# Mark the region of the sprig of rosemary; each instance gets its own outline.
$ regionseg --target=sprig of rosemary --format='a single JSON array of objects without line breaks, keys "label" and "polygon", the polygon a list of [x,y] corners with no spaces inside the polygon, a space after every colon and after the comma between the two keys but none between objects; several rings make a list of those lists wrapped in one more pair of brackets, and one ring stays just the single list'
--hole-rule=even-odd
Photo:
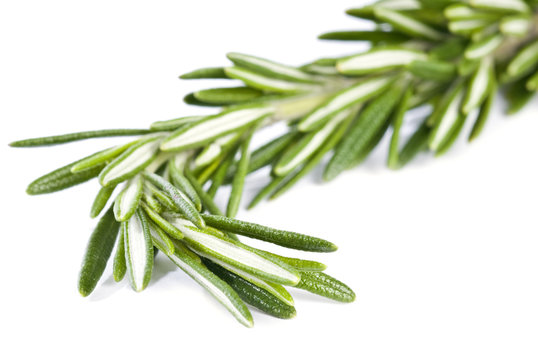
[{"label": "sprig of rosemary", "polygon": [[[294,286],[340,301],[352,301],[356,295],[347,286],[322,272],[326,266],[316,262],[280,256],[244,245],[236,235],[247,236],[290,248],[308,251],[334,251],[336,247],[325,240],[270,228],[233,219],[241,202],[245,179],[249,173],[265,167],[271,167],[271,179],[250,203],[250,208],[267,197],[274,198],[284,193],[331,154],[324,171],[324,180],[330,180],[364,161],[388,132],[391,137],[387,163],[391,169],[401,168],[424,150],[440,156],[451,148],[467,121],[474,121],[468,140],[477,138],[486,124],[491,107],[500,89],[507,101],[509,114],[521,109],[538,90],[538,0],[381,0],[365,7],[348,10],[349,15],[372,21],[376,29],[369,31],[337,31],[321,35],[320,39],[368,42],[370,50],[348,56],[319,59],[297,68],[249,55],[229,53],[230,66],[199,69],[180,76],[184,79],[229,79],[242,82],[243,86],[204,89],[187,95],[185,101],[193,105],[223,107],[219,113],[205,116],[192,116],[154,122],[147,130],[104,130],[17,141],[9,145],[19,147],[44,146],[103,136],[141,135],[138,139],[94,154],[56,170],[32,182],[27,190],[30,195],[57,191],[97,178],[102,186],[91,207],[91,216],[96,217],[108,206],[90,239],[80,277],[79,291],[87,296],[95,287],[117,242],[113,274],[117,282],[127,274],[135,291],[144,290],[151,277],[154,252],[158,249],[212,294],[243,324],[252,326],[252,319],[245,302],[275,316],[286,318],[294,316],[293,299],[283,286]],[[261,129],[276,122],[288,123],[288,132],[256,149],[251,150],[251,137]],[[402,139],[400,130],[406,121],[406,113],[418,107],[429,108],[429,113],[408,139]],[[224,215],[213,199],[218,190],[229,183],[232,189]],[[109,206],[112,195],[120,184],[122,189]]]}]

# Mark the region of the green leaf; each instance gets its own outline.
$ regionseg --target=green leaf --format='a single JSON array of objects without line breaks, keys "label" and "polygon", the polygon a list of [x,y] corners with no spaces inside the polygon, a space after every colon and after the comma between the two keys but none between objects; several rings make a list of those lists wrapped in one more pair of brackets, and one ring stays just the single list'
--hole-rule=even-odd
[{"label": "green leaf", "polygon": [[150,125],[150,129],[157,131],[171,131],[175,130],[184,125],[199,121],[205,118],[207,116],[188,116],[186,117],[182,117],[164,121],[158,121],[154,122]]},{"label": "green leaf", "polygon": [[396,108],[393,114],[391,122],[393,127],[393,132],[390,144],[388,158],[388,168],[395,169],[399,167],[399,145],[400,131],[403,124],[405,114],[406,114],[412,94],[412,90],[410,86],[405,92],[400,102]]},{"label": "green leaf", "polygon": [[117,197],[115,201],[114,207],[114,211],[115,217],[118,222],[123,222],[128,220],[135,212],[138,207],[140,200],[142,196],[143,188],[143,180],[141,176],[137,174],[133,179],[129,180],[122,191]]},{"label": "green leaf", "polygon": [[428,149],[428,140],[431,132],[426,120],[417,128],[417,129],[410,138],[404,146],[401,151],[399,155],[399,166],[400,168],[404,166],[412,160],[420,152]]},{"label": "green leaf", "polygon": [[315,85],[289,81],[267,76],[239,67],[230,67],[225,69],[227,75],[231,78],[240,80],[250,87],[256,89],[269,92],[282,93],[296,93],[314,90],[319,86]]},{"label": "green leaf", "polygon": [[390,31],[384,31],[374,30],[372,31],[341,31],[325,33],[319,36],[318,39],[330,40],[353,41],[383,42],[384,43],[399,43],[410,39],[408,36],[398,33]]},{"label": "green leaf", "polygon": [[203,287],[218,301],[227,308],[230,313],[242,324],[248,327],[252,327],[253,323],[252,316],[247,307],[232,287],[222,280],[205,266],[190,257],[180,250],[176,250],[173,254],[168,255],[171,260],[189,276]]},{"label": "green leaf", "polygon": [[227,79],[226,72],[225,74],[224,68],[220,67],[210,67],[198,69],[188,73],[181,75],[180,78],[189,80],[192,79]]},{"label": "green leaf", "polygon": [[302,289],[321,296],[341,302],[352,302],[355,300],[356,296],[352,289],[338,280],[322,272],[301,272],[301,280],[295,287]]},{"label": "green leaf", "polygon": [[493,63],[492,59],[487,57],[482,60],[478,69],[475,73],[472,78],[461,109],[464,115],[468,114],[473,110],[479,107],[488,95],[495,81],[494,76],[495,78]]},{"label": "green leaf", "polygon": [[161,139],[160,136],[154,136],[138,142],[128,149],[104,168],[99,176],[99,180],[102,186],[117,184],[132,177],[138,173],[151,163],[156,158]]},{"label": "green leaf", "polygon": [[170,197],[173,202],[178,208],[180,213],[186,217],[190,221],[198,227],[203,228],[205,225],[204,221],[195,206],[192,202],[187,195],[182,192],[158,175],[147,172],[144,172],[144,177],[150,182],[162,190]]},{"label": "green leaf", "polygon": [[520,37],[522,37],[526,35],[532,25],[532,19],[528,16],[522,16],[508,16],[503,18],[499,24],[499,28],[502,33],[506,35],[510,35]]},{"label": "green leaf", "polygon": [[356,123],[352,125],[349,131],[335,151],[324,172],[324,179],[329,180],[333,179],[343,171],[349,168],[356,163],[358,157],[365,149],[369,149],[372,141],[383,127],[387,124],[390,114],[398,102],[402,95],[402,85],[390,87],[384,94],[379,96],[366,106],[364,110],[360,113]]},{"label": "green leaf", "polygon": [[207,118],[199,122],[185,126],[172,133],[169,137],[165,139],[161,145],[161,150],[166,151],[179,151],[198,147],[224,135],[243,129],[251,125],[257,121],[270,115],[273,111],[270,107],[250,107],[225,111],[219,114]]},{"label": "green leaf", "polygon": [[300,278],[297,272],[292,268],[282,263],[278,264],[269,260],[262,256],[253,252],[246,246],[238,242],[229,240],[223,236],[211,231],[208,229],[199,229],[192,226],[187,221],[170,215],[166,218],[169,221],[184,234],[187,245],[197,253],[209,258],[218,260],[251,274],[261,279],[285,285],[296,284]]},{"label": "green leaf", "polygon": [[290,148],[285,151],[276,164],[273,169],[274,173],[278,176],[285,176],[295,169],[298,166],[305,162],[319,150],[334,131],[336,127],[348,118],[354,112],[353,109],[347,109],[335,114],[320,130],[311,132],[305,135],[297,142],[293,144]]},{"label": "green leaf", "polygon": [[127,269],[126,262],[125,245],[124,226],[120,226],[120,230],[117,242],[116,251],[114,258],[113,267],[113,277],[116,282],[120,282],[124,277],[126,273]]},{"label": "green leaf", "polygon": [[538,64],[538,40],[535,40],[526,46],[521,50],[513,57],[506,70],[507,74],[510,78],[518,78],[531,72]]},{"label": "green leaf", "polygon": [[461,20],[451,21],[448,25],[450,32],[456,34],[468,36],[475,32],[485,28],[492,23],[492,21],[483,19],[472,19],[468,20]]},{"label": "green leaf", "polygon": [[90,180],[98,176],[101,171],[104,167],[104,165],[98,165],[76,173],[71,173],[71,168],[80,161],[76,161],[55,170],[38,178],[28,185],[26,192],[30,195],[35,195],[51,193],[75,186]]},{"label": "green leaf", "polygon": [[115,221],[112,209],[110,207],[104,216],[100,219],[89,240],[79,276],[78,287],[79,291],[82,296],[87,296],[93,291],[97,284],[103,273],[114,246],[119,229],[119,223]]},{"label": "green leaf", "polygon": [[174,244],[170,238],[164,230],[163,230],[157,225],[150,220],[148,220],[149,227],[153,242],[153,244],[165,254],[170,255],[174,253],[175,249]]},{"label": "green leaf", "polygon": [[309,271],[315,272],[320,271],[324,271],[327,267],[327,266],[317,261],[307,260],[296,258],[287,257],[268,252],[262,250],[256,249],[256,251],[270,257],[271,258],[275,258],[291,266],[300,272]]},{"label": "green leaf", "polygon": [[479,136],[485,125],[489,116],[497,91],[497,86],[494,84],[490,87],[488,95],[485,100],[481,107],[470,134],[468,140],[469,142],[475,139]]},{"label": "green leaf", "polygon": [[98,193],[93,202],[90,213],[90,217],[93,218],[97,217],[99,215],[106,205],[112,194],[116,186],[114,184],[113,186],[105,187],[101,187]]},{"label": "green leaf", "polygon": [[239,208],[241,199],[242,197],[245,179],[248,172],[248,168],[250,160],[250,144],[255,127],[246,134],[246,138],[242,142],[240,146],[241,152],[241,156],[238,164],[237,169],[232,182],[232,187],[230,195],[228,201],[226,212],[227,216],[232,217],[236,215]]},{"label": "green leaf", "polygon": [[193,186],[186,177],[182,174],[176,158],[169,161],[169,166],[171,182],[180,190],[185,193],[194,205],[197,211],[201,211],[202,207],[202,203],[200,198]]},{"label": "green leaf", "polygon": [[394,81],[394,77],[379,77],[361,81],[355,85],[341,91],[327,101],[322,105],[318,107],[303,119],[299,123],[298,127],[300,131],[306,132],[314,130],[319,128],[332,118],[335,114],[354,105],[364,102],[376,96],[386,89]]},{"label": "green leaf", "polygon": [[347,58],[338,62],[336,68],[340,73],[348,75],[356,75],[371,74],[376,72],[389,70],[407,65],[416,60],[426,60],[427,56],[422,52],[408,49],[401,47],[376,47],[376,48],[358,55]]},{"label": "green leaf", "polygon": [[60,135],[46,137],[34,138],[16,141],[9,144],[12,147],[31,147],[48,146],[61,144],[88,139],[96,138],[124,136],[143,135],[149,133],[149,130],[141,129],[109,129],[105,130],[87,131]]},{"label": "green leaf", "polygon": [[452,80],[457,74],[457,70],[456,66],[452,63],[443,61],[433,60],[415,60],[406,65],[409,72],[419,78],[431,80],[444,82]]},{"label": "green leaf", "polygon": [[121,145],[103,150],[93,154],[85,158],[80,160],[74,164],[70,170],[74,173],[90,169],[95,167],[100,166],[104,167],[107,162],[115,158],[121,154],[126,150],[138,142],[140,140],[136,140],[131,142]]},{"label": "green leaf", "polygon": [[132,288],[136,291],[139,292],[145,289],[151,278],[154,257],[153,256],[153,245],[148,223],[145,215],[139,208],[132,217],[128,221],[124,222],[124,229],[127,270]]},{"label": "green leaf", "polygon": [[[184,238],[184,236],[182,232],[162,217],[154,210],[147,205],[143,203],[141,205],[144,210],[146,214],[156,225],[162,229],[168,234],[174,238],[180,240]],[[165,252],[167,251],[162,251]]]},{"label": "green leaf", "polygon": [[504,36],[500,34],[493,34],[479,41],[472,44],[466,49],[464,54],[465,58],[471,60],[475,60],[480,59],[491,54],[500,47],[504,40]]},{"label": "green leaf", "polygon": [[469,0],[470,4],[474,7],[479,9],[483,9],[502,12],[502,13],[513,12],[517,12],[526,13],[530,12],[529,6],[522,0]]},{"label": "green leaf", "polygon": [[278,318],[287,319],[295,317],[296,313],[295,308],[287,304],[265,290],[251,283],[237,275],[208,260],[204,260],[204,262],[209,269],[232,287],[242,300],[268,314]]},{"label": "green leaf", "polygon": [[194,93],[194,97],[203,102],[207,103],[211,103],[219,105],[225,105],[236,104],[252,100],[257,98],[263,95],[261,91],[247,87],[232,87],[230,88],[217,88],[202,90],[198,91]]},{"label": "green leaf", "polygon": [[261,240],[285,247],[300,250],[315,252],[332,252],[337,250],[337,246],[332,243],[322,239],[298,233],[275,229],[252,223],[220,216],[204,214],[202,215],[207,225],[215,227],[220,230],[229,232]]},{"label": "green leaf", "polygon": [[377,18],[392,25],[395,29],[405,34],[415,37],[423,38],[431,40],[442,40],[445,36],[444,34],[429,26],[415,19],[400,12],[381,7],[374,7],[374,13]]},{"label": "green leaf", "polygon": [[435,124],[429,139],[429,148],[433,151],[439,151],[451,136],[454,130],[458,128],[461,122],[463,117],[460,110],[465,94],[465,89],[462,82],[454,86],[446,95],[436,111],[432,116],[436,116]]},{"label": "green leaf", "polygon": [[[308,83],[317,83],[317,80],[312,76],[296,68],[281,64],[265,59],[249,55],[238,53],[228,53],[227,56],[236,66],[251,70],[257,73],[265,75],[271,78],[281,79],[290,81]],[[230,75],[227,70],[226,71],[228,75]]]}]

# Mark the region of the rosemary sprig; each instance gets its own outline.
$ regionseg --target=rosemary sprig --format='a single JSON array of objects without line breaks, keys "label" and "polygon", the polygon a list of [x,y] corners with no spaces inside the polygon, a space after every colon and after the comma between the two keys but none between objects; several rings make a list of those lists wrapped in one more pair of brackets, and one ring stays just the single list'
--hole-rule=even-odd
[{"label": "rosemary sprig", "polygon": [[[309,251],[334,251],[336,247],[325,240],[269,228],[233,219],[242,200],[243,184],[249,173],[265,167],[270,167],[271,180],[251,201],[251,207],[267,197],[273,198],[288,190],[331,153],[323,174],[326,181],[363,162],[387,133],[392,133],[387,165],[393,169],[401,168],[424,150],[439,156],[449,150],[461,133],[466,122],[474,122],[468,141],[476,139],[486,125],[491,106],[498,92],[505,96],[510,114],[524,107],[538,90],[538,0],[471,0],[467,1],[397,0],[380,0],[368,6],[346,11],[349,15],[371,21],[375,24],[375,31],[356,30],[331,32],[319,36],[325,40],[369,42],[370,47],[367,51],[342,57],[324,58],[296,67],[241,53],[228,53],[230,65],[196,70],[181,76],[182,79],[229,79],[242,82],[243,86],[203,89],[186,95],[185,102],[202,106],[222,106],[220,113],[204,116],[190,116],[155,122],[146,130],[101,130],[18,141],[10,145],[19,147],[46,146],[78,140],[107,136],[141,135],[138,139],[91,155],[39,178],[28,186],[28,194],[41,194],[61,190],[97,177],[102,186],[92,206],[91,215],[96,216],[106,207],[116,187],[123,183],[123,189],[98,224],[89,244],[80,279],[80,292],[87,296],[96,285],[116,242],[114,277],[118,282],[127,273],[134,289],[140,291],[146,287],[151,276],[154,248],[158,249],[212,294],[244,325],[252,326],[252,319],[245,302],[277,317],[288,318],[296,315],[291,297],[283,285],[297,287],[344,302],[352,301],[355,295],[347,286],[322,272],[324,265],[310,261],[279,256],[244,245],[236,235],[252,237],[291,248]],[[288,132],[251,152],[250,144],[251,135],[276,122],[288,124]],[[426,107],[430,111],[409,139],[402,139],[400,130],[407,120],[406,113],[418,107]],[[213,198],[218,190],[228,184],[233,184],[225,218]]]}]

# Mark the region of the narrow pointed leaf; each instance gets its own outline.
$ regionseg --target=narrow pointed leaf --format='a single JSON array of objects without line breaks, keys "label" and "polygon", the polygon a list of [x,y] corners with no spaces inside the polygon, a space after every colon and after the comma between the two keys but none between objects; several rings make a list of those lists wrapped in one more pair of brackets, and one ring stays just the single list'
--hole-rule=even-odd
[{"label": "narrow pointed leaf", "polygon": [[322,239],[298,233],[275,229],[252,223],[220,216],[203,214],[203,216],[207,224],[221,230],[273,243],[280,246],[295,249],[316,252],[331,252],[337,250],[337,246],[332,243]]},{"label": "narrow pointed leaf", "polygon": [[297,270],[301,272],[308,271],[315,272],[320,271],[324,271],[327,267],[326,265],[316,261],[287,257],[279,255],[265,251],[257,249],[257,252],[265,254],[266,256],[270,256],[271,258],[275,258],[291,266]]},{"label": "narrow pointed leaf", "polygon": [[95,198],[91,208],[90,215],[91,218],[96,218],[94,217],[100,216],[99,215],[106,205],[112,194],[116,186],[114,184],[113,186],[103,187],[101,187],[96,197]]},{"label": "narrow pointed leaf", "polygon": [[74,173],[86,170],[98,166],[104,167],[106,163],[112,160],[121,154],[126,150],[138,142],[140,140],[137,140],[121,145],[103,150],[96,153],[86,158],[80,160],[73,165],[70,171]]},{"label": "narrow pointed leaf", "polygon": [[426,120],[417,128],[417,129],[409,139],[403,147],[399,155],[399,160],[398,167],[400,168],[404,166],[412,160],[419,153],[428,149],[428,140],[431,132]]},{"label": "narrow pointed leaf", "polygon": [[494,82],[494,71],[492,58],[483,58],[478,69],[475,73],[472,78],[462,106],[462,111],[464,115],[468,114],[473,110],[479,107],[488,95]]},{"label": "narrow pointed leaf", "polygon": [[78,287],[79,291],[82,296],[88,296],[95,288],[104,271],[117,237],[119,228],[119,223],[115,221],[112,208],[109,209],[101,219],[100,219],[89,240],[79,276]]},{"label": "narrow pointed leaf", "polygon": [[185,193],[195,206],[196,210],[201,211],[202,207],[202,203],[200,198],[193,186],[186,177],[182,174],[176,161],[173,160],[169,162],[170,177],[173,184],[180,190]]},{"label": "narrow pointed leaf", "polygon": [[268,314],[278,318],[287,319],[295,317],[296,312],[294,307],[287,304],[265,290],[251,283],[239,276],[210,261],[206,260],[204,262],[209,269],[232,287],[242,300]]},{"label": "narrow pointed leaf", "polygon": [[226,72],[225,74],[224,68],[220,67],[210,67],[198,69],[188,73],[181,75],[180,78],[189,80],[192,79],[227,79]]},{"label": "narrow pointed leaf", "polygon": [[195,92],[194,95],[198,100],[208,103],[223,105],[237,104],[255,99],[263,95],[262,91],[246,87],[231,87],[229,88],[216,88],[203,90]]},{"label": "narrow pointed leaf", "polygon": [[391,10],[381,7],[374,8],[374,13],[377,18],[390,24],[399,31],[410,36],[434,40],[440,40],[444,38],[444,34],[425,24],[415,19],[400,12]]},{"label": "narrow pointed leaf", "polygon": [[282,156],[273,168],[274,173],[278,176],[285,176],[311,157],[315,152],[321,148],[328,138],[335,131],[333,130],[351,115],[353,109],[346,109],[341,112],[334,115],[334,117],[325,124],[320,130],[306,134],[302,139],[291,146]]},{"label": "narrow pointed leaf", "polygon": [[331,32],[323,34],[318,37],[320,39],[329,40],[352,41],[365,41],[374,42],[395,43],[402,42],[410,39],[408,36],[395,32],[379,31],[373,30],[375,31],[345,31]]},{"label": "narrow pointed leaf", "polygon": [[522,0],[469,0],[470,4],[474,7],[479,9],[494,10],[502,12],[518,12],[525,13],[530,12],[529,6]]},{"label": "narrow pointed leaf", "polygon": [[190,116],[186,117],[182,117],[174,119],[163,121],[156,121],[150,125],[150,129],[157,131],[171,131],[175,130],[184,125],[188,124],[202,120],[206,116]]},{"label": "narrow pointed leaf", "polygon": [[144,203],[142,203],[142,207],[147,216],[159,227],[163,230],[168,234],[174,238],[180,240],[184,238],[184,236],[182,232],[162,217],[155,211]]},{"label": "narrow pointed leaf", "polygon": [[264,91],[279,93],[297,93],[313,90],[318,86],[298,82],[294,82],[287,80],[278,79],[260,74],[240,67],[230,67],[225,69],[227,75],[231,78],[240,80],[248,86],[252,88]]},{"label": "narrow pointed leaf", "polygon": [[355,75],[368,74],[378,71],[388,70],[407,65],[416,60],[426,60],[427,56],[422,52],[399,47],[384,47],[382,48],[376,48],[367,52],[339,61],[336,66],[339,72],[343,74]]},{"label": "narrow pointed leaf", "polygon": [[97,177],[104,167],[104,165],[98,165],[76,173],[72,173],[71,168],[79,162],[77,161],[57,169],[38,178],[28,185],[26,192],[30,195],[35,195],[51,193],[75,186]]},{"label": "narrow pointed leaf", "polygon": [[154,223],[148,219],[149,227],[153,242],[154,245],[164,253],[167,255],[174,254],[174,244],[170,238],[167,233]]},{"label": "narrow pointed leaf", "polygon": [[126,273],[127,269],[126,262],[125,245],[124,226],[120,226],[120,231],[118,237],[115,256],[114,255],[113,270],[113,277],[116,282],[120,282],[124,277]]},{"label": "narrow pointed leaf", "polygon": [[138,292],[144,290],[151,278],[154,257],[153,250],[153,245],[148,223],[144,213],[139,208],[135,214],[127,221],[123,223],[125,228],[124,230],[125,240],[126,260],[127,270],[132,288]]},{"label": "narrow pointed leaf", "polygon": [[394,81],[394,77],[380,77],[362,81],[355,85],[347,89],[340,92],[325,103],[317,108],[302,120],[298,126],[299,130],[306,132],[319,128],[325,124],[334,114],[359,103],[364,102],[376,96],[384,90]]},{"label": "narrow pointed leaf", "polygon": [[115,200],[114,209],[114,213],[117,221],[122,222],[127,221],[135,212],[138,207],[143,191],[143,181],[142,176],[138,175],[129,181],[128,181],[125,187]]},{"label": "narrow pointed leaf", "polygon": [[240,159],[238,163],[237,169],[232,182],[232,187],[227,206],[226,213],[228,217],[233,217],[236,215],[239,208],[243,192],[245,178],[248,172],[248,168],[250,160],[250,142],[252,138],[253,133],[255,129],[251,129],[241,144],[240,148],[241,155]]},{"label": "narrow pointed leaf", "polygon": [[12,147],[31,147],[48,146],[61,144],[88,139],[96,138],[124,136],[143,135],[149,133],[149,130],[141,129],[108,129],[106,130],[87,131],[60,135],[28,139],[16,141],[9,144]]},{"label": "narrow pointed leaf", "polygon": [[99,176],[100,183],[105,186],[119,183],[134,176],[151,163],[156,158],[158,149],[159,149],[160,137],[150,137],[143,141],[141,141],[132,146],[121,155],[105,167]]},{"label": "narrow pointed leaf", "polygon": [[501,22],[499,26],[500,30],[503,34],[521,37],[526,35],[532,25],[532,19],[528,16],[510,16],[508,17],[504,17]]},{"label": "narrow pointed leaf", "polygon": [[400,131],[403,124],[405,113],[407,112],[412,93],[412,89],[409,87],[405,92],[392,117],[392,121],[393,132],[389,148],[388,161],[388,167],[394,169],[398,167],[399,161],[399,149]]},{"label": "narrow pointed leaf", "polygon": [[292,268],[281,264],[277,264],[251,251],[244,245],[238,242],[232,242],[217,234],[208,230],[197,229],[181,219],[168,217],[167,219],[185,235],[188,246],[196,252],[206,257],[216,259],[240,269],[241,270],[254,275],[261,279],[285,285],[296,284],[300,278],[297,272]]},{"label": "narrow pointed leaf", "polygon": [[481,40],[470,45],[466,50],[464,54],[465,58],[472,60],[480,59],[493,53],[502,44],[504,40],[504,36],[499,34],[493,34]]},{"label": "narrow pointed leaf", "polygon": [[457,67],[452,63],[443,61],[433,60],[415,60],[407,65],[407,69],[414,75],[420,78],[436,81],[447,81],[452,80],[457,73]]},{"label": "narrow pointed leaf", "polygon": [[432,150],[437,152],[447,140],[452,132],[458,125],[461,121],[462,115],[460,110],[465,94],[464,88],[463,84],[459,84],[450,92],[446,96],[447,101],[441,104],[438,117],[435,122],[435,125],[430,136],[429,143],[429,148]]},{"label": "narrow pointed leaf", "polygon": [[301,280],[295,287],[302,289],[321,296],[341,302],[352,302],[355,300],[356,296],[352,289],[338,280],[322,272],[301,272]]},{"label": "narrow pointed leaf", "polygon": [[529,73],[538,63],[538,39],[525,47],[512,59],[507,68],[507,74],[512,78],[516,78]]},{"label": "narrow pointed leaf", "polygon": [[161,150],[166,151],[176,151],[194,148],[207,143],[219,137],[245,128],[251,125],[257,121],[271,114],[273,110],[267,107],[253,107],[249,108],[244,108],[235,110],[225,111],[217,115],[209,117],[199,122],[180,128],[163,141],[161,145]]},{"label": "narrow pointed leaf", "polygon": [[145,172],[144,177],[150,182],[162,190],[168,195],[179,210],[186,218],[197,226],[201,228],[205,226],[204,221],[195,206],[192,202],[187,195],[182,192],[161,177],[155,174]]},{"label": "narrow pointed leaf", "polygon": [[490,88],[489,93],[487,97],[481,107],[470,134],[468,140],[469,142],[475,139],[479,136],[485,125],[488,119],[495,97],[497,91],[497,87],[493,84]]},{"label": "narrow pointed leaf", "polygon": [[287,80],[310,83],[316,83],[316,79],[310,75],[296,68],[281,64],[265,59],[249,55],[238,53],[228,53],[227,57],[236,65],[270,77]]}]

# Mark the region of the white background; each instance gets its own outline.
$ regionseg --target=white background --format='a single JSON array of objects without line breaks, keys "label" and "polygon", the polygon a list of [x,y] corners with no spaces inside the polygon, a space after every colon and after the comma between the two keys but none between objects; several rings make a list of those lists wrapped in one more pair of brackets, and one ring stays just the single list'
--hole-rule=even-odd
[{"label": "white background", "polygon": [[[98,140],[44,149],[10,149],[6,144],[14,139],[90,129],[146,126],[151,122],[204,111],[181,104],[183,94],[215,83],[178,81],[177,75],[199,67],[226,64],[225,52],[242,51],[298,65],[317,57],[353,53],[358,45],[325,43],[315,40],[319,32],[365,25],[344,15],[344,10],[362,1],[155,1],[4,1],[0,7],[0,94],[2,181],[0,276],[2,287],[0,302],[0,359],[57,358],[83,359],[188,357],[289,358],[434,359],[538,359],[538,234],[537,225],[538,183],[536,139],[538,128],[536,101],[522,114],[508,118],[500,114],[504,104],[500,101],[482,137],[470,146],[462,140],[449,154],[437,160],[425,155],[400,172],[385,170],[385,146],[377,150],[364,165],[321,187],[318,170],[289,194],[249,212],[242,210],[237,217],[328,238],[340,246],[338,253],[310,256],[329,264],[328,272],[349,284],[358,293],[356,303],[342,305],[294,290],[298,317],[287,321],[273,319],[254,310],[255,328],[247,329],[238,324],[227,311],[163,257],[158,257],[151,285],[140,295],[131,291],[125,281],[115,285],[108,267],[98,288],[89,298],[81,298],[76,289],[78,271],[87,239],[95,223],[87,215],[98,185],[94,182],[54,195],[30,197],[24,193],[27,183],[44,173],[117,141]],[[265,183],[263,173],[249,180],[247,199]]]}]

